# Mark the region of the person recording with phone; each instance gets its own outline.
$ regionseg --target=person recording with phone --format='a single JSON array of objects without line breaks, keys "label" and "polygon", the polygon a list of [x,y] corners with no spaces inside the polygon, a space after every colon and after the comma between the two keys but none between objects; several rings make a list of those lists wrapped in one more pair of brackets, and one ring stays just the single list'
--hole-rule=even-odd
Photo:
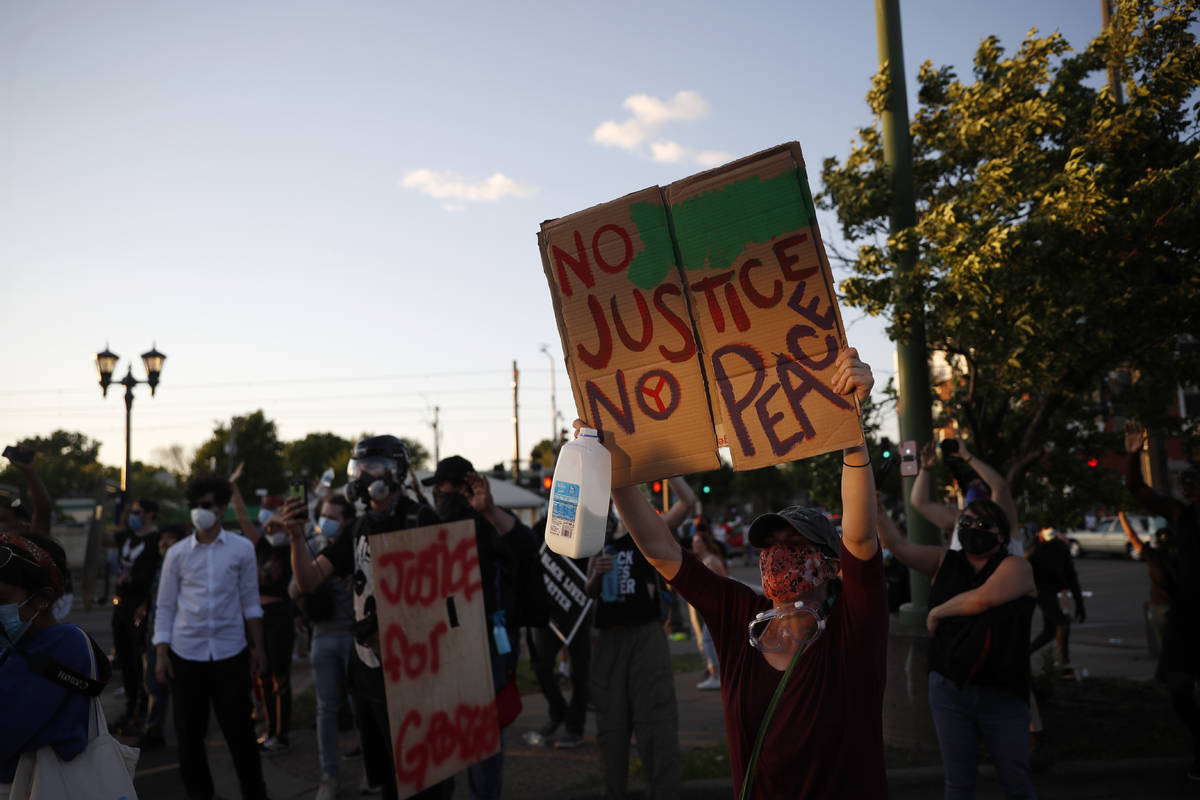
[{"label": "person recording with phone", "polygon": [[[303,500],[290,498],[283,508],[282,519],[291,540],[291,562],[299,592],[314,592],[331,576],[353,576],[354,648],[348,669],[348,680],[354,700],[365,765],[378,765],[368,777],[370,783],[380,786],[383,800],[396,800],[398,794],[379,638],[379,625],[373,589],[371,539],[379,534],[437,524],[440,518],[429,506],[406,495],[404,485],[409,472],[409,456],[403,441],[392,434],[363,438],[354,445],[347,469],[346,499],[367,503],[366,512],[339,528],[337,537],[315,556],[310,554],[305,536],[310,512]],[[419,792],[419,798],[448,798],[454,790],[452,778]]]}]

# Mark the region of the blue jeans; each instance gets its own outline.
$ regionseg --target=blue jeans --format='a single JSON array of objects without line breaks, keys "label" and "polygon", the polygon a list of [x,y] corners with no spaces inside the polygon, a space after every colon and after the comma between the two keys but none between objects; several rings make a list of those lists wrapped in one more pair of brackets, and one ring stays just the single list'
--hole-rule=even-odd
[{"label": "blue jeans", "polygon": [[156,647],[150,643],[145,649],[143,675],[145,688],[149,699],[145,729],[145,734],[155,737],[162,737],[164,733],[164,728],[169,700],[170,686],[158,682],[155,673],[157,660]]},{"label": "blue jeans", "polygon": [[348,662],[353,643],[352,635],[348,632],[327,634],[313,633],[310,655],[317,697],[317,729],[318,747],[323,774],[335,778],[339,776],[339,739],[338,722],[339,714],[345,695]]},{"label": "blue jeans", "polygon": [[992,756],[998,778],[1008,798],[1036,798],[1031,775],[1029,730],[1030,712],[1026,701],[1002,690],[990,687],[970,686],[961,689],[951,680],[936,672],[929,673],[929,699],[945,769],[945,800],[969,800],[975,797],[978,745],[981,736]]}]

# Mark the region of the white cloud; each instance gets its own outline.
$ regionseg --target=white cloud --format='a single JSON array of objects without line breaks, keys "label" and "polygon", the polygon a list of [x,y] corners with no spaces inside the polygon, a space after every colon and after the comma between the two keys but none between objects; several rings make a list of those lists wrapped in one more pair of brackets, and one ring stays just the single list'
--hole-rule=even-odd
[{"label": "white cloud", "polygon": [[680,91],[672,98],[665,102],[655,97],[644,94],[636,94],[627,98],[623,105],[633,113],[635,119],[648,126],[656,127],[674,120],[690,121],[700,119],[707,115],[709,105],[697,91]]},{"label": "white cloud", "polygon": [[592,133],[592,140],[595,144],[614,147],[638,154],[647,155],[643,146],[649,139],[649,157],[660,163],[693,163],[703,166],[714,166],[732,159],[726,152],[714,150],[696,150],[682,146],[677,141],[654,138],[662,127],[675,122],[693,122],[708,116],[709,108],[707,101],[696,91],[678,91],[672,98],[665,100],[646,94],[635,94],[626,98],[622,105],[633,115],[624,121],[608,120],[597,126]]},{"label": "white cloud", "polygon": [[676,142],[672,141],[657,141],[650,144],[653,161],[664,163],[678,163],[687,157],[688,151]]},{"label": "white cloud", "polygon": [[438,171],[424,168],[407,172],[400,183],[404,188],[413,189],[436,199],[451,201],[441,206],[448,211],[464,211],[464,203],[485,203],[496,202],[506,197],[528,197],[537,192],[537,187],[519,183],[498,172],[482,181],[470,182],[457,173],[449,171]]}]

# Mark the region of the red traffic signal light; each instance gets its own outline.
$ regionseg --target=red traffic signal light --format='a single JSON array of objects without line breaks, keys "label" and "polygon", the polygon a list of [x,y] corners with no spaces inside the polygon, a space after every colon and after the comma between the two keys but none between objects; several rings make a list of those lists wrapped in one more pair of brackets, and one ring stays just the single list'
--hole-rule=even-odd
[{"label": "red traffic signal light", "polygon": [[654,481],[651,485],[652,491],[656,494],[662,491],[662,481]]},{"label": "red traffic signal light", "polygon": [[1093,468],[1097,467],[1099,463],[1098,458],[1092,457],[1086,461],[1088,467]]},{"label": "red traffic signal light", "polygon": [[542,485],[544,490],[548,491],[551,489],[553,482],[552,476],[544,476],[542,480]]}]

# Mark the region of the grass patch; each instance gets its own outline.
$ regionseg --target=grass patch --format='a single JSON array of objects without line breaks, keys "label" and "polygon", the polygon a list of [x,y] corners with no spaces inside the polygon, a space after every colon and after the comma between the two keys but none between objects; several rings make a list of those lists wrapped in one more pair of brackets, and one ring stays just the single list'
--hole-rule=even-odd
[{"label": "grass patch", "polygon": [[698,673],[706,670],[706,663],[704,658],[699,652],[690,652],[682,654],[676,655],[672,657],[672,665],[674,673]]},{"label": "grass patch", "polygon": [[[730,759],[727,744],[722,743],[714,747],[683,750],[680,753],[682,781],[688,781],[715,778],[731,778]],[[644,780],[644,767],[638,755],[632,754],[629,773],[632,779]]]}]

